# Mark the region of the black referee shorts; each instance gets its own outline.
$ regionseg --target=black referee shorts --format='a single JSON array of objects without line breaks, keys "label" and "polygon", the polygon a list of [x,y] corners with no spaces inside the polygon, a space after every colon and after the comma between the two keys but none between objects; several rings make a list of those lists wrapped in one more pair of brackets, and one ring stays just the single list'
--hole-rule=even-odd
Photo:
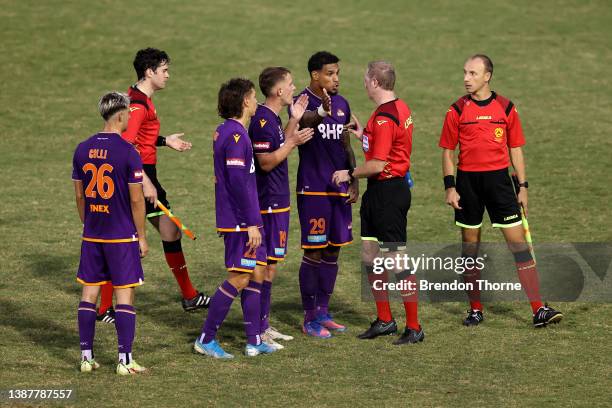
[{"label": "black referee shorts", "polygon": [[411,203],[411,194],[409,186],[404,177],[385,180],[376,180],[368,179],[367,189],[363,195],[360,208],[361,228],[361,240],[378,241],[383,249],[395,251],[404,249],[407,238],[407,216]]},{"label": "black referee shorts", "polygon": [[456,189],[460,197],[459,204],[462,210],[455,210],[455,225],[465,228],[480,228],[483,220],[484,209],[486,208],[493,227],[502,228],[507,228],[522,224],[521,213],[511,178],[508,173],[508,168],[498,170],[477,172],[457,171]]},{"label": "black referee shorts", "polygon": [[[156,167],[154,164],[143,164],[143,169],[145,173],[149,178],[155,187],[157,191],[158,200],[166,207],[169,209],[171,208],[166,196],[166,191],[161,185],[157,178]],[[152,204],[149,201],[145,200],[146,210],[146,214],[147,218],[152,218],[160,216],[164,214],[160,208],[156,207]]]}]

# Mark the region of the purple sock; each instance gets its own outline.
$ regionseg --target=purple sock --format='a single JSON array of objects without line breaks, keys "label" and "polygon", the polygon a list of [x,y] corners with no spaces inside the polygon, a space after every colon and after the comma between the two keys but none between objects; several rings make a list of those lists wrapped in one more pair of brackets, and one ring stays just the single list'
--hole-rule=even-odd
[{"label": "purple sock", "polygon": [[270,281],[264,280],[262,284],[261,293],[261,320],[260,327],[261,333],[265,332],[269,327],[269,319],[271,304],[271,298],[272,282]]},{"label": "purple sock", "polygon": [[238,290],[226,280],[222,283],[213,296],[210,303],[207,317],[204,323],[199,341],[202,343],[208,343],[214,339],[219,328],[225,319],[231,307],[233,301],[236,296],[238,296]]},{"label": "purple sock", "polygon": [[304,311],[304,322],[313,321],[316,317],[316,298],[318,286],[318,271],[320,262],[309,258],[305,256],[303,256],[299,272],[299,281],[303,307]]},{"label": "purple sock", "polygon": [[[87,353],[81,353],[88,355],[88,359],[93,359],[93,345],[95,333],[96,315],[97,317],[96,309],[96,305],[92,303],[82,301],[79,303],[77,316],[80,341],[80,347],[82,351],[87,351]],[[90,352],[92,357],[89,357]]]},{"label": "purple sock", "polygon": [[261,307],[261,292],[262,284],[251,280],[246,288],[243,289],[241,293],[241,302],[246,335],[248,344],[255,345],[259,345],[261,342],[260,337]]},{"label": "purple sock", "polygon": [[126,364],[130,364],[131,357],[132,345],[135,337],[136,319],[136,313],[133,306],[124,304],[117,304],[115,307],[115,325],[117,333],[119,358],[121,360]]},{"label": "purple sock", "polygon": [[338,271],[337,257],[332,257],[323,255],[318,272],[318,289],[316,301],[317,305],[317,313],[322,314],[328,314],[328,309],[329,301],[334,289]]}]

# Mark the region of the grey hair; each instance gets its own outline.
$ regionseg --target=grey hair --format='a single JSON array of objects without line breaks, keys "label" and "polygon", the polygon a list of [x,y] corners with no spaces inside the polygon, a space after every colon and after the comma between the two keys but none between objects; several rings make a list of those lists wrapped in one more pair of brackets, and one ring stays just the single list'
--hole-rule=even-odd
[{"label": "grey hair", "polygon": [[129,109],[130,99],[127,94],[114,91],[106,94],[101,97],[98,104],[98,108],[101,115],[105,121],[109,120],[114,114],[120,111]]},{"label": "grey hair", "polygon": [[367,74],[368,78],[372,79],[376,79],[380,86],[384,89],[390,91],[394,89],[395,81],[395,71],[393,66],[390,62],[379,60],[381,61],[373,61],[368,63]]}]

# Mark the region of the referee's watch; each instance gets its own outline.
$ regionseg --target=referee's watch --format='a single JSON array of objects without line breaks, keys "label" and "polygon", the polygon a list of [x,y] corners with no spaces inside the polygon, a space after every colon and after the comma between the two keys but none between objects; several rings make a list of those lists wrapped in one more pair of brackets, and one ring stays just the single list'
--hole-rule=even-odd
[{"label": "referee's watch", "polygon": [[523,187],[527,189],[528,189],[528,181],[525,181],[522,183],[517,184],[520,186],[518,187]]}]

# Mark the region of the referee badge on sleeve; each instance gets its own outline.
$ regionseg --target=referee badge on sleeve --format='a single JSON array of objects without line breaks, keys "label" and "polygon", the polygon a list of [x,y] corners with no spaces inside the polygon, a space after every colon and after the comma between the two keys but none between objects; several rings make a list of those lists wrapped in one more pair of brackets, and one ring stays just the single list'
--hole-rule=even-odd
[{"label": "referee badge on sleeve", "polygon": [[363,134],[362,141],[362,148],[364,152],[368,152],[369,150],[369,139],[367,135],[365,134]]}]

